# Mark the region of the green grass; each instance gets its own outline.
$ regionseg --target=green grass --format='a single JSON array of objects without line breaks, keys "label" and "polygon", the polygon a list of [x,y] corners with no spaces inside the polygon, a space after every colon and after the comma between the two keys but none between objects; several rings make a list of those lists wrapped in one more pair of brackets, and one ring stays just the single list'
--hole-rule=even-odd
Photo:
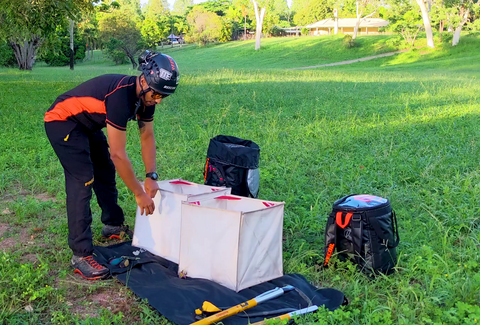
[{"label": "green grass", "polygon": [[[286,202],[284,232],[284,267],[286,273],[297,272],[303,274],[315,285],[343,290],[351,304],[333,313],[322,311],[300,321],[333,324],[475,324],[480,320],[479,229],[480,185],[479,82],[480,36],[463,36],[458,47],[442,46],[435,50],[422,48],[386,58],[344,66],[299,71],[287,69],[357,58],[385,51],[389,36],[359,38],[361,48],[343,49],[340,37],[263,39],[261,52],[253,52],[254,42],[235,42],[202,48],[194,47],[163,49],[177,60],[182,73],[181,84],[176,94],[166,99],[157,109],[155,120],[159,170],[162,179],[181,178],[200,183],[209,139],[217,134],[227,134],[253,140],[261,147],[261,198]],[[129,65],[113,66],[96,53],[95,61],[77,65],[74,70],[37,65],[31,73],[0,68],[0,167],[0,225],[11,225],[2,239],[18,242],[0,256],[0,320],[10,324],[62,323],[105,324],[166,322],[115,281],[91,284],[76,280],[70,272],[62,170],[44,134],[42,115],[59,94],[90,78],[103,73],[138,74]],[[351,193],[368,193],[390,198],[399,220],[400,237],[398,273],[370,281],[352,265],[335,261],[332,268],[321,270],[325,222],[334,200]],[[120,291],[131,303],[129,308],[114,310],[93,302],[100,292]],[[128,131],[128,151],[138,176],[143,176],[137,127],[130,125]],[[119,181],[120,200],[130,224],[134,223],[135,201],[128,189]],[[95,243],[99,244],[100,211],[93,203]],[[34,312],[25,311],[27,304]]]}]

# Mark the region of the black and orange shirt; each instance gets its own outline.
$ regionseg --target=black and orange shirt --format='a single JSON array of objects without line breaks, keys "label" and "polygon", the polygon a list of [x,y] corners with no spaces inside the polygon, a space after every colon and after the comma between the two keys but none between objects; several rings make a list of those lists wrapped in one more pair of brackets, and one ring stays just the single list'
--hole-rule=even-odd
[{"label": "black and orange shirt", "polygon": [[[108,124],[120,130],[126,131],[127,122],[134,117],[135,109],[138,99],[136,96],[136,76],[117,75],[111,74],[109,75],[102,75],[87,81],[59,96],[50,108],[46,113],[44,119],[45,122],[61,121],[73,121],[81,124],[91,131],[95,131],[104,128]],[[155,106],[145,106],[142,104],[138,110],[137,115],[138,120],[145,121],[153,121]]]}]

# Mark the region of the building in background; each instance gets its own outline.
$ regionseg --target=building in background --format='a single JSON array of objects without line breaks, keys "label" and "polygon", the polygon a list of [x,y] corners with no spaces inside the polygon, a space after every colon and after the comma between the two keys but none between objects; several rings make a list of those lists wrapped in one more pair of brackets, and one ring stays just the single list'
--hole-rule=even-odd
[{"label": "building in background", "polygon": [[[387,26],[390,23],[386,20],[378,18],[369,18],[361,20],[359,28],[358,35],[375,35],[381,33],[380,28]],[[304,27],[309,29],[309,35],[315,36],[324,35],[329,35],[334,34],[335,26],[335,19],[331,18],[316,22],[312,24],[307,25]],[[338,32],[344,34],[353,34],[354,30],[357,20],[356,18],[338,18]]]}]

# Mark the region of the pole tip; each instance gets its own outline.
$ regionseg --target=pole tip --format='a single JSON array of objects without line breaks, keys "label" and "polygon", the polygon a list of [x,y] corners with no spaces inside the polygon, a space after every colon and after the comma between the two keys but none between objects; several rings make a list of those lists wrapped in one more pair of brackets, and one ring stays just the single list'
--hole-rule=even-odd
[{"label": "pole tip", "polygon": [[286,292],[291,291],[295,289],[295,287],[291,285],[287,285],[283,287],[282,288],[284,292]]}]

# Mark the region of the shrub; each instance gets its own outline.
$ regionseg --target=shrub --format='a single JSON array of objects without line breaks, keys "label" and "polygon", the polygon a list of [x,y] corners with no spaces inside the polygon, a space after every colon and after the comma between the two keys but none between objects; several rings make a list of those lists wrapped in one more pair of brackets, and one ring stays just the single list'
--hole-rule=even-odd
[{"label": "shrub", "polygon": [[270,34],[274,37],[282,36],[284,33],[283,29],[280,27],[275,25],[275,26],[272,27],[270,31]]},{"label": "shrub", "polygon": [[307,36],[309,33],[309,29],[305,27],[304,26],[301,30],[301,34],[304,36]]},{"label": "shrub", "polygon": [[4,42],[0,42],[0,66],[13,66],[17,63],[16,60],[13,50],[8,44],[6,41],[2,41]]},{"label": "shrub", "polygon": [[345,35],[342,41],[342,42],[346,49],[347,48],[352,48],[356,46],[355,40],[354,40],[352,35],[348,34],[346,35]]},{"label": "shrub", "polygon": [[117,65],[123,64],[128,62],[127,57],[124,51],[120,50],[117,49],[121,47],[122,46],[120,46],[122,42],[114,38],[111,38],[110,41],[105,44],[104,53],[108,58],[109,58]]},{"label": "shrub", "polygon": [[401,47],[403,42],[403,41],[402,37],[391,37],[393,38],[389,38],[384,44],[390,48],[397,49]]},{"label": "shrub", "polygon": [[451,43],[453,38],[453,33],[446,31],[445,31],[440,34],[440,39],[442,43]]}]

